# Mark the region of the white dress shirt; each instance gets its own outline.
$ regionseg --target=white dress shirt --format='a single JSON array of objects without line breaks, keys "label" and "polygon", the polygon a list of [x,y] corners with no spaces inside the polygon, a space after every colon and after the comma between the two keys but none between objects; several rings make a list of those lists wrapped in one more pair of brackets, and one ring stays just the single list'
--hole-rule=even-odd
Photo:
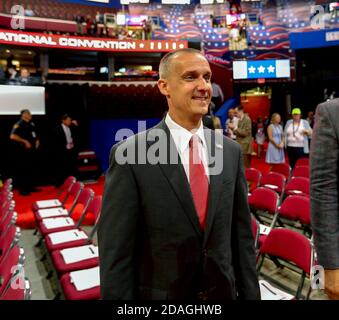
[{"label": "white dress shirt", "polygon": [[182,163],[188,180],[189,182],[189,142],[194,133],[199,137],[199,154],[203,164],[207,178],[209,179],[208,156],[208,151],[206,142],[204,132],[202,121],[198,129],[193,133],[182,127],[171,119],[170,115],[167,113],[165,120],[165,122],[169,129],[175,144]]},{"label": "white dress shirt", "polygon": [[62,125],[63,130],[64,130],[67,142],[66,148],[68,149],[68,150],[73,148],[74,146],[72,137],[70,128],[62,123],[61,125]]}]

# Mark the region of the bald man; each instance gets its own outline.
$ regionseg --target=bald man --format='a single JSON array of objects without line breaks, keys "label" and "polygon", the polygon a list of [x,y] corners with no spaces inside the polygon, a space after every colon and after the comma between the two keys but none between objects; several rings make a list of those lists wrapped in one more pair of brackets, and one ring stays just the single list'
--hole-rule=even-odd
[{"label": "bald man", "polygon": [[255,265],[255,256],[250,216],[247,200],[247,187],[242,160],[241,149],[237,143],[203,127],[201,118],[207,113],[212,94],[211,71],[208,61],[199,51],[192,49],[183,49],[167,53],[160,62],[158,88],[168,101],[168,114],[156,127],[131,137],[111,148],[110,165],[106,176],[101,217],[98,230],[101,288],[101,299],[174,300],[188,300],[192,301],[209,300],[261,299]]}]

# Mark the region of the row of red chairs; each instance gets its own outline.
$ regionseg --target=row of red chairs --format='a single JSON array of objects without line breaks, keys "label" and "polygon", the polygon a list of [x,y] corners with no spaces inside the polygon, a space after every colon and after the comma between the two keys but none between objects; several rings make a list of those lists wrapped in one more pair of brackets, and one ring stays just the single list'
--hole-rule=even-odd
[{"label": "row of red chairs", "polygon": [[[41,246],[44,242],[45,253],[41,260],[43,260],[49,257],[53,264],[54,269],[49,271],[49,277],[55,272],[62,288],[65,299],[70,300],[95,300],[100,299],[100,290],[98,250],[97,246],[93,244],[93,238],[96,231],[101,209],[102,197],[94,195],[94,191],[90,188],[84,187],[83,183],[77,181],[73,176],[67,178],[59,192],[59,197],[55,199],[44,200],[35,202],[32,206],[40,239],[37,246]],[[91,231],[89,234],[81,227],[83,221],[90,213],[95,221]],[[80,209],[81,213],[79,219],[75,221],[75,213]],[[92,283],[84,283],[84,279],[90,279]]]},{"label": "row of red chairs", "polygon": [[13,201],[12,184],[12,179],[7,179],[0,191],[0,281],[0,300],[29,300],[31,297],[31,292],[30,283],[24,272],[24,266],[25,256],[23,248],[19,248],[19,240],[21,235],[20,228],[15,225],[17,217],[17,213],[14,211],[15,207],[15,202]]}]

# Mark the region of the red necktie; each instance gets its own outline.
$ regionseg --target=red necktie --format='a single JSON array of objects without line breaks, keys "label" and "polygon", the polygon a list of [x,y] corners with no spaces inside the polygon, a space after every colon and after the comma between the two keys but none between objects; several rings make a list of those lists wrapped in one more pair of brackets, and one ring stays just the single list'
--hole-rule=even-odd
[{"label": "red necktie", "polygon": [[209,186],[208,179],[205,172],[204,166],[200,157],[199,152],[199,140],[198,136],[194,135],[190,138],[189,147],[189,176],[190,186],[195,206],[202,229],[204,229],[207,215],[208,197],[208,192]]}]

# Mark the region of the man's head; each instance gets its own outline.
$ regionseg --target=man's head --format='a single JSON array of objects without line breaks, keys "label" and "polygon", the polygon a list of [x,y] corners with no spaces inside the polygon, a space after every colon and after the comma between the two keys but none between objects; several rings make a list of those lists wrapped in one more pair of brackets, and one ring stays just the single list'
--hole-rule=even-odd
[{"label": "man's head", "polygon": [[24,109],[20,111],[21,117],[21,119],[28,122],[32,120],[32,115],[29,109]]},{"label": "man's head", "polygon": [[292,111],[292,116],[293,120],[298,121],[301,119],[301,112],[300,108],[294,108]]},{"label": "man's head", "polygon": [[235,110],[232,108],[228,110],[228,117],[229,119],[233,119],[233,118],[235,114]]},{"label": "man's head", "polygon": [[20,72],[21,78],[27,78],[31,75],[30,74],[27,68],[22,68]]},{"label": "man's head", "polygon": [[166,54],[162,59],[159,68],[160,79],[158,81],[158,87],[161,93],[166,96],[168,103],[170,116],[179,123],[192,122],[199,122],[203,115],[208,112],[208,107],[210,103],[212,95],[211,76],[211,70],[208,61],[200,51],[193,49],[180,49]]},{"label": "man's head", "polygon": [[64,114],[62,117],[62,122],[65,126],[70,127],[72,123],[72,119],[68,114]]},{"label": "man's head", "polygon": [[235,110],[237,117],[242,118],[242,117],[244,113],[244,107],[242,105],[238,105],[240,106],[237,106]]},{"label": "man's head", "polygon": [[308,114],[308,118],[311,120],[313,120],[314,116],[314,112],[313,111],[309,111]]}]

